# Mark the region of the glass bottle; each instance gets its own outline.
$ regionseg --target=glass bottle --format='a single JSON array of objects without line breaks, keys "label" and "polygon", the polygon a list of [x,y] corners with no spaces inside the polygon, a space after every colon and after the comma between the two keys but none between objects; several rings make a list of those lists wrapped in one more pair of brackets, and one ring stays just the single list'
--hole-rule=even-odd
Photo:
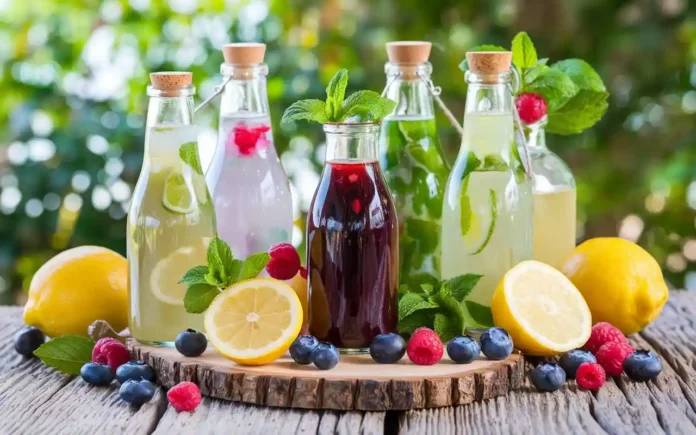
[{"label": "glass bottle", "polygon": [[387,81],[384,96],[398,102],[394,112],[383,121],[379,142],[380,164],[393,197],[399,221],[400,236],[399,243],[400,273],[399,284],[418,290],[423,283],[437,285],[440,280],[440,236],[443,196],[449,170],[442,155],[441,147],[437,135],[432,96],[428,87],[432,66],[428,61],[431,46],[429,42],[410,42],[402,41],[386,43],[389,61],[385,66]]},{"label": "glass bottle", "polygon": [[534,203],[534,259],[545,263],[559,269],[572,254],[575,247],[576,237],[576,190],[574,176],[563,160],[546,146],[545,132],[544,128],[548,120],[545,116],[535,124],[528,125],[524,128],[532,166],[532,184]]},{"label": "glass bottle", "polygon": [[344,353],[365,353],[375,335],[396,331],[398,312],[398,223],[392,199],[377,161],[376,149],[379,125],[374,123],[356,123],[352,124],[325,124],[326,142],[326,157],[320,180],[308,213],[307,249],[310,301],[310,332],[320,340],[332,342]]},{"label": "glass bottle", "polygon": [[292,199],[288,180],[279,159],[274,146],[266,87],[267,65],[263,63],[265,44],[253,43],[243,44],[227,44],[223,48],[225,63],[221,65],[221,72],[225,80],[229,79],[221,98],[218,144],[206,174],[206,180],[214,201],[220,238],[229,244],[236,258],[245,258],[251,254],[268,250],[273,244],[290,241],[293,224]]},{"label": "glass bottle", "polygon": [[512,96],[510,86],[512,75],[510,71],[511,52],[471,52],[466,54],[470,69],[466,76],[468,87],[461,148],[446,186],[442,225],[442,278],[449,278],[468,273],[483,275],[481,279],[462,304],[467,328],[474,330],[491,325],[490,303],[494,290],[505,273],[520,261],[531,259],[533,254],[533,205],[531,186],[515,144],[512,111]]},{"label": "glass bottle", "polygon": [[128,216],[127,250],[129,266],[129,280],[128,284],[130,305],[129,326],[132,336],[141,342],[172,345],[178,333],[188,328],[203,330],[203,315],[186,313],[183,302],[186,286],[178,283],[184,272],[193,267],[206,263],[207,244],[216,234],[215,214],[200,163],[197,140],[197,129],[194,123],[192,74],[185,72],[165,72],[150,74],[152,85],[147,87],[147,94],[150,98],[147,119],[143,165],[133,195]]}]

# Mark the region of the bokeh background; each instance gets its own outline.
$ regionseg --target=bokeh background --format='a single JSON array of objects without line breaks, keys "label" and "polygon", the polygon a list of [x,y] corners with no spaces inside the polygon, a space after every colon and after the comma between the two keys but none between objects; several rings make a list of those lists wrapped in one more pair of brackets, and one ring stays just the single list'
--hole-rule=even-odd
[{"label": "bokeh background", "polygon": [[[160,70],[193,70],[199,98],[209,96],[220,79],[221,45],[231,41],[265,41],[268,45],[266,60],[271,70],[268,85],[276,143],[293,186],[298,226],[294,242],[301,244],[302,212],[308,208],[318,177],[323,154],[321,129],[315,125],[279,126],[280,115],[287,106],[299,98],[323,98],[326,82],[342,66],[350,73],[349,91],[364,88],[380,91],[384,88],[385,41],[401,39],[425,39],[433,42],[434,82],[443,88],[443,99],[458,118],[463,114],[466,87],[458,65],[468,48],[485,42],[507,46],[519,30],[530,33],[541,56],[555,59],[581,57],[596,67],[611,93],[609,112],[595,128],[579,136],[548,136],[547,143],[571,166],[579,185],[579,239],[617,234],[641,244],[660,262],[671,287],[696,289],[696,2],[685,0],[429,0],[0,0],[0,293],[0,304],[21,302],[32,275],[52,255],[71,246],[97,243],[125,254],[126,212],[142,160],[148,72]],[[215,146],[218,107],[214,104],[199,113],[198,122],[202,126],[201,147]],[[440,113],[439,132],[450,160],[455,158],[460,140]]]}]

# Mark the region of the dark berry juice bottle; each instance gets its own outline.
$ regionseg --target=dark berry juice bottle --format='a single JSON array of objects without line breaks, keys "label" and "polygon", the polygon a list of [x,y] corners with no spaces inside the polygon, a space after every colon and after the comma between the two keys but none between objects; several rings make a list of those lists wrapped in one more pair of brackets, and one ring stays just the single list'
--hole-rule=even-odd
[{"label": "dark berry juice bottle", "polygon": [[398,224],[393,202],[377,160],[376,148],[379,125],[372,123],[353,124],[325,124],[326,142],[326,159],[320,182],[309,210],[307,251],[310,298],[310,332],[321,340],[330,342],[346,353],[365,352],[375,335],[396,331],[398,294]]}]

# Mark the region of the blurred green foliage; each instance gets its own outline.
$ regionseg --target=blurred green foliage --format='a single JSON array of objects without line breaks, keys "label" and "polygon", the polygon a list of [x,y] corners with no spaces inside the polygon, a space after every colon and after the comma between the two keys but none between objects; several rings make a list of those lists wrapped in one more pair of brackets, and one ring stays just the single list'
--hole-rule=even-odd
[{"label": "blurred green foliage", "polygon": [[[148,72],[160,70],[192,70],[200,99],[210,95],[219,80],[220,46],[233,41],[265,41],[268,45],[266,60],[270,68],[268,84],[277,145],[303,207],[311,195],[321,155],[312,149],[323,141],[320,129],[308,124],[278,126],[284,108],[299,98],[323,98],[325,83],[341,67],[349,68],[350,87],[380,91],[384,86],[385,41],[400,39],[423,39],[433,41],[434,82],[443,88],[443,99],[458,117],[463,113],[465,82],[457,66],[468,48],[483,43],[507,45],[515,33],[525,29],[533,38],[541,56],[553,59],[581,57],[595,66],[612,94],[608,114],[593,130],[576,137],[548,137],[551,147],[569,163],[578,181],[581,238],[619,234],[637,240],[659,260],[672,286],[696,288],[696,5],[687,0],[545,0],[457,1],[374,0],[0,0],[0,122],[2,129],[0,176],[0,304],[18,301],[36,269],[59,250],[75,245],[96,244],[125,252],[125,210],[141,164]],[[438,119],[441,138],[449,158],[454,159],[460,141],[443,116]],[[200,113],[198,120],[213,136],[218,108],[214,104]]]}]

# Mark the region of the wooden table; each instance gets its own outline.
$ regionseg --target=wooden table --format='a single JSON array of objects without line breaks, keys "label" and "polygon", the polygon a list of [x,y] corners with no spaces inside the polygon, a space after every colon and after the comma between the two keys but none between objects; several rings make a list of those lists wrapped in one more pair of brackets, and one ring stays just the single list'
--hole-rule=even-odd
[{"label": "wooden table", "polygon": [[354,412],[344,413],[274,409],[204,398],[200,407],[193,413],[178,413],[167,403],[165,394],[160,389],[152,401],[137,409],[119,401],[115,382],[109,388],[89,386],[80,379],[58,373],[35,359],[26,361],[12,350],[12,336],[21,324],[21,309],[17,307],[0,307],[0,434],[144,434],[151,433],[168,435],[182,433],[211,434],[353,434],[495,434],[563,434],[594,433],[625,434],[696,433],[696,293],[673,292],[660,318],[643,332],[630,338],[635,347],[653,349],[663,357],[664,371],[654,382],[635,383],[624,377],[610,381],[597,393],[582,391],[571,381],[565,389],[552,393],[537,393],[527,380],[523,389],[503,397],[465,406],[405,412],[368,413]]}]

